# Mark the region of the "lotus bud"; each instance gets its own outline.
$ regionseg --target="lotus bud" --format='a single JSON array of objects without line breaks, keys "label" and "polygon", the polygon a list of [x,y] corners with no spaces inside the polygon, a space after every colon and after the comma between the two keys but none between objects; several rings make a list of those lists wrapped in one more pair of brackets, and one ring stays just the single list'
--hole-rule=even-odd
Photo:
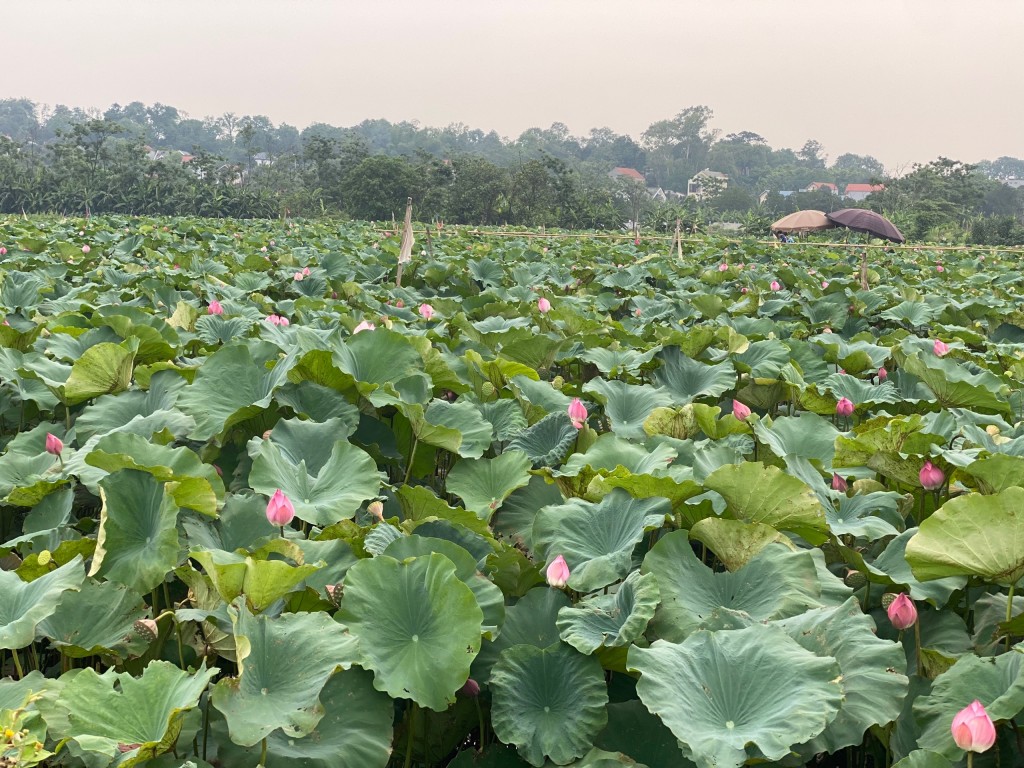
[{"label": "lotus bud", "polygon": [[782,288],[779,282],[774,280],[770,283],[770,287],[769,285],[771,291],[778,291]]},{"label": "lotus bud", "polygon": [[383,511],[384,507],[382,502],[380,500],[376,500],[367,505],[367,512],[374,518],[378,520],[383,520]]},{"label": "lotus bud", "polygon": [[845,479],[834,472],[832,477],[831,484],[833,490],[846,493],[848,489],[848,485]]},{"label": "lotus bud", "polygon": [[266,515],[269,522],[273,525],[281,527],[290,524],[295,514],[294,506],[281,489],[277,489],[269,501],[266,510]]},{"label": "lotus bud", "polygon": [[641,242],[640,238],[638,236],[634,241],[634,245],[637,246],[639,246]]},{"label": "lotus bud", "polygon": [[89,245],[83,245],[81,251],[82,249],[82,253],[87,254],[91,251],[91,249]]},{"label": "lotus bud", "polygon": [[556,588],[561,588],[565,586],[570,576],[570,570],[563,556],[560,553],[548,566],[546,570],[546,579],[549,586]]},{"label": "lotus bud", "polygon": [[538,309],[542,313],[546,313],[550,311],[551,307],[551,303],[547,298],[541,297],[538,301],[537,305]]},{"label": "lotus bud", "polygon": [[578,397],[573,399],[567,409],[568,415],[574,427],[578,430],[582,428],[587,418],[588,414],[587,410]]},{"label": "lotus bud", "polygon": [[751,410],[749,407],[735,399],[732,400],[732,412],[735,418],[741,421],[747,420],[751,414]]},{"label": "lotus bud", "polygon": [[480,692],[480,686],[478,682],[471,678],[470,677],[458,692],[461,695],[468,698],[476,698]]},{"label": "lotus bud", "polygon": [[424,303],[420,305],[418,312],[424,320],[430,320],[434,316],[435,312],[434,308],[430,304]]},{"label": "lotus bud", "polygon": [[951,726],[951,730],[954,741],[959,748],[968,752],[983,753],[992,747],[996,740],[996,733],[994,724],[981,703],[977,699],[954,716]]},{"label": "lotus bud", "polygon": [[945,355],[949,352],[949,346],[940,340],[936,339],[933,346],[933,350],[935,355],[941,357]]},{"label": "lotus bud", "polygon": [[888,372],[884,367],[880,367],[877,372],[877,375],[879,382],[883,382],[887,380]]},{"label": "lotus bud", "polygon": [[887,608],[887,614],[890,621],[895,628],[901,631],[913,626],[916,623],[918,616],[916,608],[912,600],[906,594],[901,593],[893,600]]},{"label": "lotus bud", "polygon": [[7,249],[4,247],[0,247],[0,257],[7,255]]},{"label": "lotus bud", "polygon": [[557,390],[561,390],[564,386],[564,378],[559,375],[554,377],[551,383],[553,388]]},{"label": "lotus bud", "polygon": [[158,637],[158,624],[152,619],[138,619],[133,624],[133,629],[138,635],[144,638],[149,642],[153,642]]},{"label": "lotus bud", "polygon": [[840,416],[847,417],[853,414],[855,407],[852,401],[842,396],[837,403],[836,408],[836,414]]},{"label": "lotus bud", "polygon": [[823,290],[828,288],[830,282],[826,281],[822,281],[821,283],[821,287]]},{"label": "lotus bud", "polygon": [[222,315],[224,311],[222,306],[220,302],[216,300],[212,300],[209,305],[208,310],[208,314],[213,315]]},{"label": "lotus bud", "polygon": [[51,433],[47,433],[45,440],[45,448],[46,452],[59,457],[62,453],[64,446],[63,442],[56,436]]},{"label": "lotus bud", "polygon": [[930,461],[926,461],[919,473],[919,480],[921,484],[926,490],[933,491],[941,488],[945,480],[944,474],[941,469],[933,465]]},{"label": "lotus bud", "polygon": [[936,271],[940,273],[944,273],[944,269],[943,265],[939,264],[937,265],[936,266]]},{"label": "lotus bud", "polygon": [[727,263],[723,263],[719,264],[718,269],[720,272],[724,272],[728,270],[728,268],[729,268]]}]

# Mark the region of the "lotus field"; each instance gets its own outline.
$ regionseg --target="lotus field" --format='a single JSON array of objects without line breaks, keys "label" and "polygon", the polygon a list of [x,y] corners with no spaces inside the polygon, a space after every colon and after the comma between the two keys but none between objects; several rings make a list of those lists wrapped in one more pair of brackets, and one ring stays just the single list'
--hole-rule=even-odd
[{"label": "lotus field", "polygon": [[1024,284],[1018,255],[873,249],[864,291],[856,249],[703,240],[671,254],[667,242],[450,230],[417,234],[416,254],[396,287],[399,235],[356,224],[175,220],[14,218],[0,222],[0,661],[0,766],[305,767],[311,768],[601,766],[732,768],[739,765],[934,768],[1024,765]]}]

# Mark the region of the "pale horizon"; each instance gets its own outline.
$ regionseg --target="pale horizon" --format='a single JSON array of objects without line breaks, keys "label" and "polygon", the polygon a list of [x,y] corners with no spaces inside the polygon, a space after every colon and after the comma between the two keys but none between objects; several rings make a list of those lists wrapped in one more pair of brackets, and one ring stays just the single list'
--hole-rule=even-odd
[{"label": "pale horizon", "polygon": [[1020,101],[1024,75],[1013,63],[1024,24],[1024,5],[982,1],[970,5],[944,0],[866,0],[853,6],[826,6],[801,0],[700,2],[577,0],[448,0],[444,2],[289,0],[142,2],[127,0],[34,0],[0,7],[0,25],[6,30],[0,98],[26,98],[41,104],[104,109],[115,103],[164,103],[199,118],[227,113],[261,115],[302,128],[317,122],[347,127],[376,117],[436,127],[459,123],[513,139],[528,128],[564,123],[576,137],[605,126],[638,139],[647,126],[690,106],[707,105],[715,112],[710,126],[725,134],[753,130],[773,147],[799,149],[808,138],[822,142],[830,163],[843,152],[875,156],[894,174],[942,156],[970,162],[1006,156],[1024,157],[1024,102]]}]

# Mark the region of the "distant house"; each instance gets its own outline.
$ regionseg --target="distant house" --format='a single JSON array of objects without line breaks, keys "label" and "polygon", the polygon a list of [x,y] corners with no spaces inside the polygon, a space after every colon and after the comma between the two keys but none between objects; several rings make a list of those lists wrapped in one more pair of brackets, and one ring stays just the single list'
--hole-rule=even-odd
[{"label": "distant house", "polygon": [[626,179],[637,182],[644,183],[646,180],[643,174],[635,169],[623,167],[616,167],[608,174],[611,179]]},{"label": "distant house", "polygon": [[829,190],[832,194],[839,195],[839,190],[836,184],[828,182],[813,182],[800,191],[811,192],[825,189]]},{"label": "distant house", "polygon": [[1009,177],[1003,180],[1003,183],[1012,188],[1016,189],[1020,188],[1024,188],[1024,179],[1020,178]]},{"label": "distant house", "polygon": [[761,193],[758,199],[759,205],[765,205],[770,194],[777,194],[782,197],[786,198],[796,193],[792,190],[776,191],[766,190]]},{"label": "distant house", "polygon": [[659,187],[647,187],[647,193],[650,198],[658,202],[665,202],[667,199],[666,191]]},{"label": "distant house", "polygon": [[687,195],[701,199],[708,194],[721,192],[727,188],[729,178],[726,174],[705,169],[696,174],[688,181],[687,188]]},{"label": "distant house", "polygon": [[884,190],[884,185],[875,185],[863,183],[850,183],[845,186],[844,197],[857,201],[863,200],[870,194]]},{"label": "distant house", "polygon": [[270,165],[272,161],[269,155],[265,152],[260,152],[253,155],[253,163],[257,166],[261,166]]}]

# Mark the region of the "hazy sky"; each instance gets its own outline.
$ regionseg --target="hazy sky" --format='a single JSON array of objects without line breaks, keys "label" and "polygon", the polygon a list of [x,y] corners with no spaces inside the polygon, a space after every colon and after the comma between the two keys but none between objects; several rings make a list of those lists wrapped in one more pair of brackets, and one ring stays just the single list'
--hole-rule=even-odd
[{"label": "hazy sky", "polygon": [[139,101],[174,105],[194,117],[225,113],[260,114],[301,127],[320,121],[343,126],[378,117],[437,126],[458,122],[514,138],[525,128],[563,122],[577,135],[603,125],[638,137],[648,125],[692,105],[705,104],[714,110],[713,126],[723,132],[758,131],[773,146],[799,148],[808,137],[822,141],[831,160],[845,152],[875,155],[892,171],[942,155],[967,161],[1024,155],[1024,2],[1007,0],[489,0],[0,0],[0,96],[87,107]]}]

